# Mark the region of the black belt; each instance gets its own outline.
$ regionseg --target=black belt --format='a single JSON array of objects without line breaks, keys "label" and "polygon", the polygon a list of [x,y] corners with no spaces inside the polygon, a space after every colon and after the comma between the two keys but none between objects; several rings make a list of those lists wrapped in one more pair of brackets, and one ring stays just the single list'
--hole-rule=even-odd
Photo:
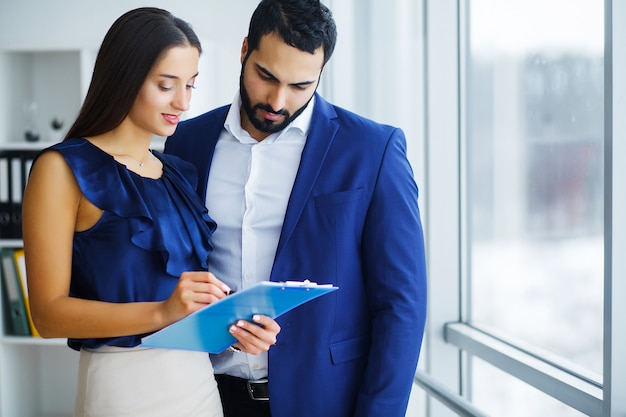
[{"label": "black belt", "polygon": [[225,374],[216,374],[215,376],[216,380],[221,387],[221,389],[228,389],[226,390],[242,393],[247,393],[250,399],[257,401],[269,401],[268,383],[267,379],[263,379],[254,381]]}]

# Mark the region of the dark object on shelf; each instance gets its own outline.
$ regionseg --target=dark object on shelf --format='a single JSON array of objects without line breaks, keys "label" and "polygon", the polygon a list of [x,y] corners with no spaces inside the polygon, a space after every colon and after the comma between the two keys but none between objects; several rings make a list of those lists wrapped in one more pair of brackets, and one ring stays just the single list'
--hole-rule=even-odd
[{"label": "dark object on shelf", "polygon": [[52,142],[60,142],[63,138],[63,134],[62,129],[64,122],[60,119],[55,116],[50,123],[49,136],[47,139]]},{"label": "dark object on shelf", "polygon": [[0,239],[22,239],[22,197],[32,162],[38,153],[38,150],[0,150]]},{"label": "dark object on shelf", "polygon": [[26,130],[24,134],[26,141],[31,142],[35,142],[39,140],[40,138],[40,136],[38,132],[34,130]]},{"label": "dark object on shelf", "polygon": [[55,117],[55,118],[52,119],[51,124],[52,129],[57,130],[61,129],[62,128],[64,124],[63,121]]}]

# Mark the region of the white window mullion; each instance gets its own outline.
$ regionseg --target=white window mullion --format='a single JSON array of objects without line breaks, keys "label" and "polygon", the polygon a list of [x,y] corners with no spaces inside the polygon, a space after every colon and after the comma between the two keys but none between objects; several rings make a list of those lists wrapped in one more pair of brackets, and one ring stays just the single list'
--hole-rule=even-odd
[{"label": "white window mullion", "polygon": [[606,222],[605,257],[606,261],[605,298],[604,409],[604,417],[616,417],[626,415],[626,335],[624,328],[626,313],[626,304],[623,299],[626,294],[626,221],[626,189],[624,180],[626,176],[626,90],[626,28],[623,21],[626,16],[626,1],[608,0],[605,3],[606,29],[606,45],[607,67],[605,71],[606,99],[606,150],[605,171],[606,181],[605,214]]},{"label": "white window mullion", "polygon": [[[426,204],[426,238],[428,263],[429,291],[428,328],[425,364],[426,372],[451,391],[460,394],[461,362],[458,348],[444,341],[443,330],[445,323],[460,320],[460,244],[459,197],[460,193],[459,170],[459,87],[458,0],[432,0],[425,3],[426,38],[426,174],[425,200]],[[453,412],[435,401],[430,402],[429,417],[454,416]]]}]

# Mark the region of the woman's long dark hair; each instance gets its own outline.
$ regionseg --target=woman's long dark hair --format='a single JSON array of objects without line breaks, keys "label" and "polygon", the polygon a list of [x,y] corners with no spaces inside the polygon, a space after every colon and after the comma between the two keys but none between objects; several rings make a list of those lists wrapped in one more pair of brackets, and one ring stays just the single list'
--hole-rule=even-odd
[{"label": "woman's long dark hair", "polygon": [[192,45],[201,53],[201,44],[196,34],[188,23],[174,16],[170,12],[158,8],[146,7],[132,10],[119,17],[113,24],[105,36],[97,56],[91,82],[84,102],[74,123],[65,138],[97,136],[118,127],[128,114],[150,70],[164,53],[172,47]]}]

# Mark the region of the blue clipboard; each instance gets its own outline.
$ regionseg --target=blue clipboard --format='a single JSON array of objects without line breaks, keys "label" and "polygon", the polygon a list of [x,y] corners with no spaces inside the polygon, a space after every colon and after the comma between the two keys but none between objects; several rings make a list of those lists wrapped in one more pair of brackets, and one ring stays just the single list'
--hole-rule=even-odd
[{"label": "blue clipboard", "polygon": [[159,348],[177,349],[218,353],[222,352],[237,341],[228,330],[229,326],[235,323],[238,319],[250,320],[255,313],[275,318],[309,301],[338,289],[339,288],[331,285],[320,285],[307,281],[300,282],[296,281],[276,282],[263,281],[253,286],[235,293],[209,305],[170,325],[142,339],[141,346]]}]

